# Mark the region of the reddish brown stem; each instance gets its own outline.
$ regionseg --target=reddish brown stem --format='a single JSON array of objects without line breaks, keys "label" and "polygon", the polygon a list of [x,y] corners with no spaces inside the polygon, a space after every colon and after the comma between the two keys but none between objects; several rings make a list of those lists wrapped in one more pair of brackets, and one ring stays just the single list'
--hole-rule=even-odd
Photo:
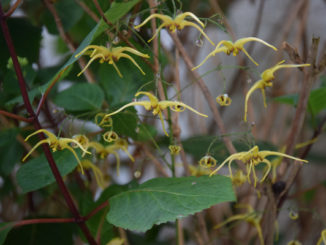
[{"label": "reddish brown stem", "polygon": [[6,116],[20,121],[31,122],[32,122],[32,120],[28,118],[23,117],[15,114],[11,113],[1,110],[0,109],[0,114],[2,114]]},{"label": "reddish brown stem", "polygon": [[[30,116],[33,120],[35,130],[38,130],[42,128],[37,116],[35,114],[28,96],[25,80],[23,76],[22,72],[16,53],[9,31],[5,16],[3,11],[1,1],[0,4],[0,22],[4,38],[5,38],[8,49],[13,62],[13,65],[16,73],[25,107]],[[75,222],[78,224],[86,238],[90,244],[97,244],[86,225],[73,201],[71,196],[67,188],[64,183],[50,150],[49,145],[45,144],[41,144],[44,152],[53,174],[60,189],[70,210],[74,217]],[[38,133],[40,140],[43,140],[47,137],[42,133]]]}]

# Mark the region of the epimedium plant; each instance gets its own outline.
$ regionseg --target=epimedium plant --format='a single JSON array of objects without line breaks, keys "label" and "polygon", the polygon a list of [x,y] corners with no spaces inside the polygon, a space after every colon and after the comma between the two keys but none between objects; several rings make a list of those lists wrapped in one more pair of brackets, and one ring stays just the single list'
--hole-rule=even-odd
[{"label": "epimedium plant", "polygon": [[[242,104],[246,124],[250,96],[257,89],[261,89],[264,104],[266,108],[265,88],[273,86],[274,72],[284,68],[300,68],[305,79],[310,81],[301,92],[295,115],[297,126],[291,129],[288,144],[281,149],[270,143],[243,144],[240,139],[227,133],[220,111],[222,106],[228,109],[231,105],[231,95],[225,92],[214,97],[196,70],[218,53],[236,56],[242,51],[254,64],[259,66],[244,46],[249,42],[258,42],[276,51],[276,47],[257,37],[244,37],[234,41],[222,40],[216,45],[205,31],[206,23],[213,23],[216,29],[224,27],[213,18],[200,18],[188,11],[181,1],[143,1],[139,0],[102,2],[94,1],[17,1],[11,6],[6,0],[0,4],[1,38],[1,79],[3,83],[1,90],[1,145],[2,213],[13,203],[20,211],[14,215],[1,216],[0,233],[0,244],[13,244],[28,240],[37,243],[70,244],[81,241],[91,244],[168,244],[171,240],[160,241],[157,235],[174,222],[176,243],[184,244],[192,240],[202,244],[211,244],[231,237],[231,231],[227,227],[224,234],[215,232],[235,221],[243,221],[250,225],[251,233],[246,238],[246,244],[255,239],[261,244],[271,244],[277,215],[299,170],[321,131],[316,131],[312,139],[298,145],[298,135],[301,131],[307,105],[315,94],[309,94],[312,84],[325,68],[325,57],[317,63],[318,39],[313,39],[310,55],[305,61],[296,53],[295,59],[289,55],[296,64],[282,64],[284,60],[261,73],[261,78],[247,92]],[[56,67],[44,68],[38,59],[41,36],[41,22],[48,31],[59,36],[68,49],[61,64]],[[208,115],[181,101],[181,95],[195,85],[191,83],[181,89],[179,74],[179,55],[183,59],[189,72],[193,75],[209,106],[212,114]],[[176,31],[184,32],[187,27],[193,28],[216,48],[196,67],[182,44]],[[203,118],[211,118],[218,129],[216,136],[198,136],[181,140],[183,129],[177,118],[186,109]],[[175,56],[171,58],[161,42],[160,35],[164,27],[174,42]],[[165,81],[164,66],[174,64],[175,85]],[[266,197],[273,205],[264,212],[257,206]],[[295,163],[284,164],[291,175],[284,177],[285,170],[277,171],[286,157]],[[19,6],[28,15],[23,20],[12,16]],[[157,172],[144,182],[143,176],[154,165]],[[322,99],[314,113],[314,118],[326,105]],[[218,174],[227,162],[229,171],[226,176]],[[71,87],[62,91],[62,80],[70,81]],[[319,235],[318,244],[326,243],[324,230]],[[187,231],[188,223],[194,223],[195,234]],[[305,148],[301,155],[295,156],[294,148]],[[237,171],[232,175],[232,161],[237,163]],[[156,125],[156,120],[161,122],[163,134]],[[144,236],[130,231],[148,231]],[[219,217],[209,218],[209,213],[218,213]],[[245,197],[254,196],[255,202],[249,202]],[[21,27],[28,33],[14,33]],[[127,184],[118,184],[120,179],[129,180]],[[289,53],[297,52],[291,46],[287,46]],[[275,191],[275,186],[283,184],[281,191]],[[260,163],[265,163],[266,168],[260,168]],[[30,235],[30,228],[37,231]],[[320,120],[321,128],[326,120]],[[215,209],[218,203],[223,209]],[[254,136],[250,130],[245,134]],[[269,161],[268,156],[276,156]]]}]

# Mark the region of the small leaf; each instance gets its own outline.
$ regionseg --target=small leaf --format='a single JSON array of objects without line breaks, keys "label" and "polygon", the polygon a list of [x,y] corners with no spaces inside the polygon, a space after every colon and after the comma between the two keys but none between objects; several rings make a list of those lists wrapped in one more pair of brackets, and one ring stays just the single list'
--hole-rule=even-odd
[{"label": "small leaf", "polygon": [[80,84],[76,84],[63,91],[56,96],[54,100],[57,105],[64,108],[65,110],[72,111],[83,111],[99,109],[103,102],[104,98],[104,94],[100,87],[94,84],[82,83]]},{"label": "small leaf", "polygon": [[13,222],[9,223],[0,223],[0,245],[1,245],[5,242],[7,235],[12,228],[13,228],[15,223]]},{"label": "small leaf", "polygon": [[309,104],[312,114],[316,115],[321,111],[324,109],[326,109],[326,87],[324,87],[317,89],[313,90],[310,94],[309,100]]},{"label": "small leaf", "polygon": [[283,104],[286,104],[296,106],[298,102],[298,98],[299,98],[298,94],[293,94],[291,95],[286,95],[277,97],[276,96],[273,100]]},{"label": "small leaf", "polygon": [[[37,190],[42,188],[55,182],[55,179],[53,175],[50,167],[48,163],[44,154],[39,157],[33,159],[27,162],[18,170],[17,175],[17,181],[19,185],[22,189],[24,193]],[[73,154],[68,150],[65,150],[53,153],[54,158],[61,175],[64,176],[68,174],[74,170],[78,163]]]},{"label": "small leaf", "polygon": [[216,175],[211,177],[206,176],[196,177],[168,178],[158,178],[150,180],[142,184],[138,187],[114,196],[109,199],[110,205],[110,210],[107,216],[107,220],[114,225],[126,229],[141,231],[145,231],[151,228],[153,225],[175,220],[200,211],[216,204],[223,202],[234,201],[235,197],[230,178],[220,175]]}]

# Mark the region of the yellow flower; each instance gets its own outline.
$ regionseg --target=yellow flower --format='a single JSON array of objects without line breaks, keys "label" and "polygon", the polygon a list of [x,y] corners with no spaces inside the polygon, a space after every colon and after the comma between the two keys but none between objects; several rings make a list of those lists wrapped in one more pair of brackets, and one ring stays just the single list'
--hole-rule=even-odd
[{"label": "yellow flower", "polygon": [[119,140],[119,136],[113,131],[109,131],[105,133],[104,132],[103,136],[102,136],[105,141],[111,143],[109,142],[113,142],[117,140],[118,138]]},{"label": "yellow flower", "polygon": [[178,155],[181,149],[181,147],[177,145],[169,145],[169,147],[168,147],[170,151],[170,154],[173,155]]},{"label": "yellow flower", "polygon": [[220,95],[216,97],[216,102],[221,106],[229,106],[231,104],[232,100],[228,95],[229,94],[222,94],[224,95]]},{"label": "yellow flower", "polygon": [[95,179],[99,187],[103,189],[105,188],[105,183],[102,171],[94,164],[90,161],[85,159],[81,161],[81,165],[86,169],[92,169],[93,173],[94,173]]},{"label": "yellow flower", "polygon": [[[89,140],[85,135],[79,134],[77,135],[75,135],[71,138],[73,139],[80,143],[86,151],[88,148],[89,144]],[[73,149],[74,148],[78,148],[78,145],[74,144],[72,144]],[[84,156],[86,152],[83,152],[82,156],[84,157]]]},{"label": "yellow flower", "polygon": [[248,102],[249,98],[253,92],[257,89],[261,89],[262,95],[263,97],[264,107],[267,107],[266,103],[265,88],[268,87],[272,87],[273,85],[272,80],[275,78],[273,73],[280,69],[284,68],[288,68],[303,67],[310,66],[310,64],[281,64],[285,62],[284,60],[274,66],[270,68],[265,70],[261,75],[261,80],[257,81],[250,89],[247,93],[246,95],[245,102],[245,111],[244,120],[246,123],[247,119],[247,110]]},{"label": "yellow flower", "polygon": [[172,111],[181,112],[185,110],[186,108],[201,116],[206,117],[208,116],[197,111],[191,107],[181,102],[175,101],[169,101],[167,100],[159,101],[157,97],[156,97],[152,94],[148,92],[139,92],[135,94],[135,97],[138,97],[140,95],[145,95],[150,99],[146,101],[136,101],[129,103],[125,105],[119,109],[118,110],[106,115],[106,117],[109,117],[120,112],[126,108],[132,106],[140,105],[144,107],[147,110],[152,110],[153,115],[159,115],[164,133],[168,136],[168,134],[165,129],[163,117],[162,112],[165,109],[169,107]]},{"label": "yellow flower", "polygon": [[293,210],[290,210],[289,214],[289,218],[293,220],[297,220],[299,218],[299,214]]},{"label": "yellow flower", "polygon": [[95,118],[95,122],[98,126],[103,127],[112,127],[113,124],[112,119],[113,118],[107,117],[104,116],[107,114],[103,113],[100,113],[96,114]]},{"label": "yellow flower", "polygon": [[90,142],[88,146],[94,148],[97,154],[99,154],[102,159],[106,157],[110,154],[112,154],[115,156],[117,163],[117,175],[119,175],[120,159],[119,155],[118,155],[117,151],[121,149],[122,150],[126,153],[131,160],[132,161],[134,162],[134,158],[130,154],[128,151],[128,144],[126,140],[119,138],[112,144],[107,146],[103,146],[103,145],[97,142]]},{"label": "yellow flower", "polygon": [[321,245],[323,241],[324,245],[326,245],[326,229],[325,229],[323,230],[322,230],[320,239],[318,241],[316,245]]},{"label": "yellow flower", "polygon": [[257,232],[260,242],[260,244],[264,244],[264,238],[263,240],[262,230],[260,225],[261,217],[262,217],[261,214],[257,214],[250,205],[242,205],[238,204],[237,207],[239,208],[246,207],[248,211],[246,212],[248,213],[234,215],[230,217],[225,221],[219,224],[214,227],[216,229],[218,229],[223,226],[231,222],[238,220],[243,220],[254,226],[256,228]]},{"label": "yellow flower", "polygon": [[72,143],[78,146],[84,153],[91,154],[91,153],[86,150],[77,140],[68,138],[63,138],[57,137],[52,133],[44,129],[41,129],[27,136],[25,140],[26,141],[31,137],[39,133],[43,132],[48,138],[40,141],[32,148],[22,160],[24,162],[33,151],[40,145],[45,143],[49,144],[50,147],[53,151],[67,149],[73,153],[82,170],[82,173],[84,173],[82,165],[75,151],[68,143]]},{"label": "yellow flower", "polygon": [[240,186],[246,182],[247,181],[247,177],[246,177],[243,172],[244,171],[238,170],[234,176],[232,176],[231,181],[232,179],[232,184],[236,186]]},{"label": "yellow flower", "polygon": [[208,168],[215,167],[217,162],[216,159],[209,155],[207,155],[203,157],[199,160],[199,165],[204,168]]},{"label": "yellow flower", "polygon": [[267,166],[267,170],[266,170],[264,175],[260,181],[261,182],[263,182],[268,175],[271,169],[271,162],[265,157],[272,155],[280,156],[285,157],[296,160],[297,161],[308,162],[308,161],[288,155],[283,153],[272,151],[259,151],[259,150],[258,146],[255,146],[247,152],[240,152],[233,154],[227,158],[224,162],[222,162],[220,166],[211,173],[210,176],[216,173],[227,163],[228,163],[229,173],[230,173],[230,177],[233,178],[232,174],[231,163],[235,160],[239,160],[243,162],[246,166],[247,172],[247,177],[249,184],[250,182],[250,174],[252,170],[254,181],[254,186],[256,186],[256,183],[258,179],[256,175],[255,168],[258,164],[262,162],[266,164]]},{"label": "yellow flower", "polygon": [[205,175],[208,175],[210,172],[210,170],[202,167],[200,166],[196,166],[196,167],[192,165],[189,165],[189,168],[191,176],[195,176],[197,177]]},{"label": "yellow flower", "polygon": [[258,66],[258,64],[248,53],[243,46],[248,42],[253,41],[259,42],[277,51],[277,48],[272,45],[269,44],[261,39],[254,37],[245,37],[247,38],[242,38],[233,43],[232,41],[223,40],[218,43],[214,51],[213,51],[197,66],[192,69],[193,70],[194,70],[198,68],[204,64],[210,57],[215,56],[215,54],[222,52],[226,53],[228,55],[233,54],[233,56],[235,56],[241,51],[243,51],[248,58],[256,65]]},{"label": "yellow flower", "polygon": [[211,41],[211,40],[203,31],[199,26],[192,22],[188,21],[185,20],[186,17],[190,17],[196,21],[202,28],[204,28],[204,24],[192,13],[190,12],[186,12],[178,15],[173,19],[169,16],[161,14],[153,14],[151,15],[147,18],[140,24],[134,27],[137,29],[141,27],[147,23],[150,20],[154,18],[158,18],[163,22],[157,29],[155,33],[151,39],[147,42],[151,42],[156,36],[162,28],[166,27],[170,30],[168,31],[175,32],[178,28],[178,30],[182,30],[185,26],[191,26],[197,29],[213,46],[215,46],[214,42]]},{"label": "yellow flower", "polygon": [[149,56],[129,47],[117,47],[109,48],[109,49],[103,46],[93,45],[89,45],[74,57],[77,58],[82,55],[84,54],[89,55],[91,59],[89,61],[82,71],[76,76],[80,76],[88,67],[95,59],[100,59],[100,63],[108,62],[108,64],[112,64],[115,69],[120,77],[123,77],[115,63],[117,61],[121,58],[126,58],[130,60],[141,72],[144,76],[145,74],[141,68],[136,62],[130,55],[123,53],[125,52],[129,52],[144,58],[149,58]]}]

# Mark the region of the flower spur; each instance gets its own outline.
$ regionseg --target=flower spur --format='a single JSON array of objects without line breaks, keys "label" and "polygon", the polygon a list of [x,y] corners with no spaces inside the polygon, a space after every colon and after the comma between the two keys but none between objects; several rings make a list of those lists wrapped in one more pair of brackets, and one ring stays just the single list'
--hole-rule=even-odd
[{"label": "flower spur", "polygon": [[246,95],[245,102],[245,111],[244,120],[246,123],[247,119],[247,112],[248,102],[249,98],[253,92],[257,89],[261,89],[261,92],[263,97],[264,107],[267,107],[266,103],[265,88],[268,87],[272,87],[273,85],[272,81],[275,77],[274,78],[274,73],[278,70],[284,68],[288,68],[303,67],[310,66],[310,64],[283,64],[285,61],[285,59],[274,66],[270,68],[265,70],[261,75],[261,80],[257,81],[250,89],[247,93]]},{"label": "flower spur", "polygon": [[[126,58],[130,60],[141,72],[144,76],[146,74],[145,73],[132,57],[128,54],[124,53],[125,52],[129,52],[138,56],[145,58],[149,58],[149,56],[140,52],[135,49],[128,47],[119,47],[107,48],[103,46],[93,45],[89,45],[76,55],[75,54],[75,58],[77,58],[82,55],[84,54],[89,55],[91,59],[89,61],[85,67],[83,69],[77,76],[80,76],[89,66],[94,60],[99,59],[100,59],[100,63],[108,62],[108,64],[112,64],[115,69],[120,77],[123,77],[120,71],[115,63],[115,61],[117,61],[121,58]],[[89,49],[93,49],[92,51]]]},{"label": "flower spur", "polygon": [[39,133],[43,132],[48,138],[40,141],[32,148],[22,160],[24,162],[33,151],[40,145],[45,143],[49,144],[49,145],[53,152],[60,150],[67,149],[73,153],[82,170],[82,173],[84,173],[82,164],[81,163],[75,151],[69,144],[70,143],[76,144],[83,152],[83,153],[92,154],[86,150],[77,140],[68,138],[63,138],[55,136],[54,134],[44,129],[41,129],[27,136],[25,140],[26,141],[31,137]]},{"label": "flower spur", "polygon": [[167,100],[159,101],[157,97],[152,94],[148,92],[139,92],[135,94],[135,97],[138,97],[140,95],[145,95],[150,99],[146,101],[135,101],[127,104],[123,106],[119,109],[111,113],[106,115],[106,117],[109,117],[120,112],[126,108],[132,106],[140,105],[144,107],[147,110],[152,110],[153,115],[159,115],[164,133],[168,136],[168,132],[167,134],[164,124],[164,122],[162,112],[164,109],[169,108],[173,111],[177,112],[181,112],[185,110],[186,109],[188,109],[199,115],[205,117],[209,117],[206,115],[201,113],[189,106],[181,102],[177,101],[171,101]]},{"label": "flower spur", "polygon": [[251,171],[253,174],[254,182],[254,186],[256,186],[257,179],[258,179],[256,175],[255,168],[258,164],[264,162],[267,166],[267,170],[266,170],[264,175],[261,179],[260,182],[264,181],[268,175],[271,169],[272,165],[271,162],[265,157],[272,155],[280,156],[303,162],[308,162],[308,161],[288,155],[280,152],[270,151],[259,151],[259,150],[258,146],[254,146],[253,148],[246,152],[240,152],[233,154],[223,161],[219,167],[213,171],[210,175],[211,176],[218,172],[227,162],[228,166],[231,180],[233,178],[231,166],[231,163],[235,160],[239,160],[243,162],[246,166],[248,183],[249,182],[250,184],[250,177]]},{"label": "flower spur", "polygon": [[254,41],[259,42],[277,51],[277,48],[264,41],[261,39],[254,37],[245,37],[247,38],[243,38],[239,39],[233,43],[232,41],[223,40],[218,43],[214,51],[213,51],[197,66],[192,69],[193,70],[197,69],[205,63],[210,57],[215,56],[215,54],[222,52],[226,53],[228,55],[233,54],[233,56],[235,56],[241,51],[243,51],[248,58],[257,66],[259,65],[249,54],[243,46],[248,42]]},{"label": "flower spur", "polygon": [[190,17],[196,21],[203,29],[205,25],[192,13],[190,12],[187,12],[177,15],[174,19],[167,15],[159,14],[153,14],[151,15],[147,18],[140,24],[136,26],[133,27],[137,29],[138,29],[144,25],[150,20],[154,18],[158,18],[159,19],[163,22],[158,28],[152,38],[147,41],[151,42],[157,35],[162,28],[167,27],[168,27],[169,31],[174,32],[178,29],[178,30],[182,30],[185,26],[191,26],[197,29],[213,46],[215,46],[214,42],[211,41],[211,40],[198,25],[192,22],[188,21],[185,20],[186,17]]}]

